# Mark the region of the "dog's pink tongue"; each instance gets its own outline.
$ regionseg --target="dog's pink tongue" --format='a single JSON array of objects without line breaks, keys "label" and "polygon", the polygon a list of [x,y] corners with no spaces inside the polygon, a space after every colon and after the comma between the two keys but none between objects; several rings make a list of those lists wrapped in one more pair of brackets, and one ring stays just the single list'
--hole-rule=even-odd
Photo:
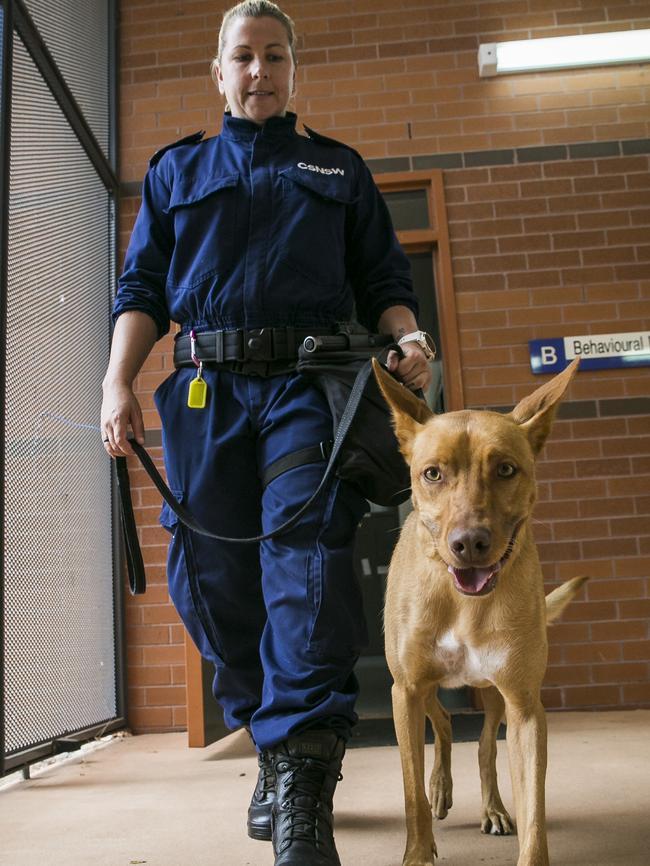
[{"label": "dog's pink tongue", "polygon": [[462,590],[468,593],[478,593],[483,589],[493,574],[497,569],[493,566],[486,568],[476,568],[460,569],[449,566],[448,570],[454,577],[457,583]]}]

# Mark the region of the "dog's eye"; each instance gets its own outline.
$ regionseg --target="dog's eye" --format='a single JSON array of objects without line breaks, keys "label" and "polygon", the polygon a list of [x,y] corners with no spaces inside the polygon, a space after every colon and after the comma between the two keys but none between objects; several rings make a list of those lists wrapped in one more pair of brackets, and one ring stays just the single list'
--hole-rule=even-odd
[{"label": "dog's eye", "polygon": [[430,482],[436,482],[442,480],[442,476],[440,471],[437,467],[433,466],[425,469],[423,473],[425,479]]},{"label": "dog's eye", "polygon": [[510,463],[505,462],[499,464],[497,468],[497,473],[499,477],[504,478],[511,478],[517,473],[517,469],[514,465]]}]

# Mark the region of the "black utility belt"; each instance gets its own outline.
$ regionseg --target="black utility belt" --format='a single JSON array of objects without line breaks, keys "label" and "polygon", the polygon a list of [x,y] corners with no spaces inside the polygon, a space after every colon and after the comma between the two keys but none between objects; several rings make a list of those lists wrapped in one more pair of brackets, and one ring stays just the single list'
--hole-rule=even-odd
[{"label": "black utility belt", "polygon": [[[270,362],[295,361],[298,357],[298,349],[309,336],[319,337],[336,333],[334,328],[315,327],[311,328],[277,327],[264,327],[266,328],[202,331],[195,335],[194,355],[205,364],[222,364],[230,362]],[[174,363],[175,367],[194,366],[192,355],[192,342],[189,334],[181,334],[176,337],[174,349]]]},{"label": "black utility belt", "polygon": [[340,324],[329,327],[273,327],[254,329],[220,330],[198,332],[195,336],[193,347],[191,335],[187,334],[178,335],[175,340],[174,353],[174,367],[196,366],[192,354],[205,365],[223,365],[236,370],[241,365],[269,364],[279,368],[284,367],[289,368],[304,354],[338,351],[376,349],[393,341],[391,336],[385,335],[368,334],[345,324]]}]

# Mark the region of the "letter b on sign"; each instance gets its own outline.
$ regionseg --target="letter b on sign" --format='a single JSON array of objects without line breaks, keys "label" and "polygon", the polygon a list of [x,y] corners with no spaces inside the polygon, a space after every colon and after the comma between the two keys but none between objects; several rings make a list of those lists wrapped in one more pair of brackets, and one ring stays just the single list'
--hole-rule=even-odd
[{"label": "letter b on sign", "polygon": [[565,350],[563,338],[548,338],[529,341],[529,345],[531,365],[532,372],[536,374],[545,374],[562,370],[566,364]]},{"label": "letter b on sign", "polygon": [[558,360],[557,349],[553,346],[541,346],[541,361],[543,366],[557,364]]}]

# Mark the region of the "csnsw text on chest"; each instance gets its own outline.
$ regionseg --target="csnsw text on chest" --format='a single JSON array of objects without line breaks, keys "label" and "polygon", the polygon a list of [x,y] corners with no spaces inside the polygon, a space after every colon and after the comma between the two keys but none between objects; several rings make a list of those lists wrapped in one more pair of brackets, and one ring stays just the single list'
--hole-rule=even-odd
[{"label": "csnsw text on chest", "polygon": [[344,176],[346,170],[339,168],[325,168],[311,164],[307,164],[303,162],[299,162],[296,166],[300,169],[319,173],[327,175],[337,175]]}]

